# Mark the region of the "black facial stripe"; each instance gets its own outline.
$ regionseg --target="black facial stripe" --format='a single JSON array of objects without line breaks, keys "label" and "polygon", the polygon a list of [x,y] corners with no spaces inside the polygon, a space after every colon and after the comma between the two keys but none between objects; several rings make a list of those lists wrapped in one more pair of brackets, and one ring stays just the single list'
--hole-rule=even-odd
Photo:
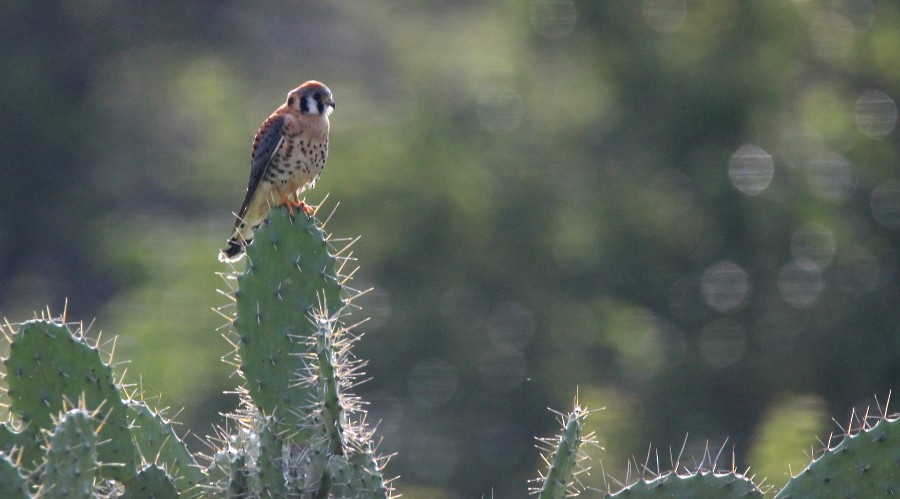
[{"label": "black facial stripe", "polygon": [[300,109],[302,113],[309,113],[310,111],[308,104],[308,99],[304,98],[300,98]]},{"label": "black facial stripe", "polygon": [[323,100],[320,99],[317,103],[317,107],[320,115],[325,113],[326,104],[325,104]]}]

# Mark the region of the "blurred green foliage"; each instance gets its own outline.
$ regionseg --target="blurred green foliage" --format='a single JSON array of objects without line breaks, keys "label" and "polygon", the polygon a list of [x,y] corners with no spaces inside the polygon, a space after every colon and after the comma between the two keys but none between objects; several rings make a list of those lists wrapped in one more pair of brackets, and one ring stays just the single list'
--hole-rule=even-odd
[{"label": "blurred green foliage", "polygon": [[608,407],[588,422],[608,451],[600,453],[606,472],[622,478],[628,455],[642,462],[648,446],[679,449],[686,433],[688,454],[729,441],[739,466],[779,473],[760,462],[792,463],[798,448],[781,440],[814,441],[822,416],[847,414],[850,407],[896,386],[900,373],[897,247],[900,224],[900,152],[896,102],[900,95],[900,6],[890,0],[716,0],[420,2],[353,1],[300,3],[87,1],[31,2],[12,0],[0,18],[0,128],[0,315],[17,322],[47,304],[58,311],[67,296],[70,317],[97,318],[105,332],[119,335],[118,352],[149,394],[166,393],[163,405],[187,408],[178,419],[201,436],[235,400],[221,393],[237,384],[219,358],[230,350],[214,329],[224,322],[210,309],[224,303],[215,257],[246,187],[250,142],[255,129],[291,88],[310,78],[327,82],[337,98],[330,162],[309,201],[341,205],[328,227],[338,235],[363,237],[353,248],[361,264],[357,287],[376,287],[362,302],[367,334],[357,349],[374,379],[360,389],[384,437],[383,452],[399,451],[388,471],[402,475],[397,487],[430,495],[519,497],[538,462],[531,436],[547,434],[554,424],[544,407],[566,408],[577,385],[590,408]]}]

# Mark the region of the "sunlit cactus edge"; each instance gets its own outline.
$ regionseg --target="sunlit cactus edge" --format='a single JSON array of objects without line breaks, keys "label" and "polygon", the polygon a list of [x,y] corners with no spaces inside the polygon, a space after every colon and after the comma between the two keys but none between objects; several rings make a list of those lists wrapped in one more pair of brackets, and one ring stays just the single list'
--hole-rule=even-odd
[{"label": "sunlit cactus edge", "polygon": [[[0,491],[3,497],[147,497],[351,497],[384,498],[397,496],[386,474],[387,458],[378,454],[373,430],[367,426],[361,400],[351,393],[364,362],[350,353],[359,336],[352,332],[351,305],[360,292],[348,286],[353,268],[345,273],[353,240],[331,239],[315,216],[275,209],[248,249],[243,269],[223,273],[230,302],[218,310],[227,320],[224,336],[235,349],[226,359],[244,380],[237,389],[242,403],[208,441],[211,450],[194,456],[181,441],[170,420],[116,372],[110,353],[113,343],[47,311],[26,322],[0,326],[10,350],[4,364],[4,392],[10,416],[0,427]],[[687,469],[676,462],[668,471],[643,466],[639,475],[618,482],[589,460],[585,448],[598,446],[596,437],[583,426],[592,412],[576,402],[569,413],[558,413],[561,429],[557,436],[538,440],[544,463],[529,491],[541,498],[559,498],[579,495],[619,497],[759,497],[768,492],[757,477],[738,472],[734,464],[721,470],[717,453],[707,451],[699,465]],[[797,473],[775,498],[818,497],[831,492],[858,497],[900,493],[900,428],[885,408],[873,416],[857,416],[837,437],[829,439],[802,472]],[[607,486],[602,491],[584,485],[580,478],[591,471],[600,471]]]}]

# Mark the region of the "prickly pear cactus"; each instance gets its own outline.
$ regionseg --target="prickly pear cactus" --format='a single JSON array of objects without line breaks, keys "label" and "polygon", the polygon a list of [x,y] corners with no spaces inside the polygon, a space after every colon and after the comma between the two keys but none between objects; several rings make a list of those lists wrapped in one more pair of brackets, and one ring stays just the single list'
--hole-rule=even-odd
[{"label": "prickly pear cactus", "polygon": [[4,453],[0,452],[0,492],[2,496],[11,499],[22,499],[30,497],[27,482],[20,469],[14,464],[14,460]]},{"label": "prickly pear cactus", "polygon": [[97,449],[100,438],[96,429],[100,426],[95,415],[83,409],[74,409],[62,415],[52,434],[48,437],[46,458],[41,467],[41,483],[38,495],[44,497],[87,499],[94,497],[94,482],[100,470]]},{"label": "prickly pear cactus", "polygon": [[[9,341],[9,355],[3,361],[11,414],[15,416],[22,431],[13,431],[12,422],[0,426],[0,451],[8,454],[15,451],[20,475],[28,478],[26,488],[46,498],[65,490],[70,495],[102,496],[105,489],[112,490],[125,483],[125,490],[140,483],[136,478],[148,460],[156,460],[177,483],[179,492],[187,492],[205,478],[193,458],[176,435],[170,423],[139,400],[128,400],[114,379],[110,363],[103,361],[96,341],[88,338],[80,328],[73,329],[62,321],[43,318],[3,328],[4,337]],[[72,439],[72,434],[82,434],[82,445],[76,445]],[[93,436],[88,435],[86,418],[91,421]],[[85,482],[71,483],[72,477],[82,478]],[[93,488],[89,493],[85,487],[88,480]],[[74,405],[77,409],[65,412]]]},{"label": "prickly pear cactus", "polygon": [[124,499],[142,499],[146,498],[159,499],[177,499],[179,495],[175,485],[163,469],[155,465],[149,465],[139,471],[134,479],[130,482],[121,498]]},{"label": "prickly pear cactus", "polygon": [[562,499],[579,493],[583,488],[578,480],[578,475],[589,470],[583,464],[587,457],[582,451],[582,445],[587,444],[595,444],[592,434],[583,435],[583,423],[590,412],[580,407],[576,400],[574,409],[567,415],[557,413],[564,429],[558,437],[539,439],[539,448],[544,451],[543,459],[548,464],[548,470],[534,481],[538,484],[530,490],[534,494],[538,494],[540,499]]},{"label": "prickly pear cactus", "polygon": [[[204,480],[204,475],[193,456],[181,441],[175,432],[171,422],[162,415],[154,411],[144,403],[139,401],[131,401],[127,404],[129,428],[138,451],[145,461],[152,460],[153,466],[144,467],[144,472],[159,467],[167,472],[169,477],[177,484],[177,489],[181,491],[191,490]],[[156,470],[147,473],[156,474]]]},{"label": "prickly pear cactus", "polygon": [[[10,409],[25,425],[25,433],[33,441],[38,438],[40,430],[53,427],[52,418],[64,410],[64,404],[84,399],[85,407],[99,410],[98,417],[105,422],[101,431],[100,439],[107,441],[100,450],[100,459],[105,462],[122,464],[114,467],[103,467],[101,473],[106,477],[123,481],[134,475],[135,449],[128,426],[126,409],[114,380],[110,366],[102,362],[96,346],[89,345],[81,338],[74,337],[67,327],[62,324],[41,320],[23,323],[12,337],[8,358],[4,360],[7,375],[8,393],[11,403]],[[25,458],[34,458],[36,453],[28,451]]]},{"label": "prickly pear cactus", "polygon": [[259,229],[247,251],[247,269],[236,277],[238,286],[234,293],[236,313],[233,323],[237,336],[240,370],[246,382],[245,387],[260,413],[276,416],[281,423],[289,427],[288,438],[295,442],[305,442],[313,436],[308,430],[309,416],[297,410],[316,398],[316,386],[301,381],[308,362],[305,340],[313,337],[316,329],[308,315],[323,303],[330,317],[345,305],[336,268],[336,259],[328,243],[326,235],[313,218],[300,214],[292,218],[285,209],[276,209],[271,212],[269,224]]},{"label": "prickly pear cactus", "polygon": [[845,435],[837,445],[826,449],[776,495],[776,499],[871,497],[885,497],[900,494],[900,425],[897,420],[882,417],[873,426],[863,422],[864,427],[854,434]]},{"label": "prickly pear cactus", "polygon": [[286,463],[284,457],[285,444],[276,433],[275,424],[272,418],[265,418],[260,425],[258,443],[259,448],[257,460],[257,465],[261,492],[264,497],[284,497],[288,495],[286,475],[285,476]]},{"label": "prickly pear cactus", "polygon": [[[385,457],[378,457],[358,399],[350,393],[362,363],[349,353],[358,337],[350,333],[347,304],[355,297],[340,269],[350,256],[336,250],[318,222],[302,213],[295,217],[281,208],[272,211],[269,223],[259,229],[247,253],[247,269],[225,278],[233,285],[233,310],[222,312],[232,324],[229,340],[235,347],[233,360],[244,380],[241,405],[211,442],[213,449],[206,468],[200,468],[165,416],[147,406],[139,394],[126,395],[94,340],[64,320],[43,317],[17,325],[0,325],[0,335],[9,342],[9,355],[3,361],[10,418],[0,425],[0,498],[183,497],[230,498],[261,497],[352,498],[388,498],[394,490],[384,478]],[[862,423],[862,427],[828,448],[782,490],[775,498],[881,497],[900,493],[900,425],[884,414],[875,424]],[[542,498],[557,499],[587,492],[578,477],[587,470],[584,446],[596,443],[591,433],[585,434],[584,423],[589,413],[576,402],[571,414],[559,414],[562,431],[557,437],[540,440],[546,467],[530,491]],[[761,497],[763,492],[750,480],[732,471],[718,472],[714,462],[705,470],[660,473],[634,481],[606,497],[726,498]]]},{"label": "prickly pear cactus", "polygon": [[608,497],[635,498],[708,499],[718,499],[763,497],[763,492],[749,479],[732,472],[723,473],[708,471],[700,471],[682,475],[673,472],[669,472],[650,480],[641,479]]},{"label": "prickly pear cactus", "polygon": [[[216,477],[213,493],[231,494],[246,487],[250,494],[274,496],[297,495],[304,497],[330,494],[336,497],[388,497],[390,490],[381,474],[385,460],[375,457],[370,432],[363,426],[358,399],[350,394],[360,364],[348,353],[355,339],[345,325],[348,304],[353,298],[353,291],[342,284],[348,279],[339,272],[345,259],[333,246],[317,220],[301,212],[294,216],[281,207],[272,211],[267,224],[257,230],[253,243],[247,248],[247,268],[233,279],[234,315],[227,315],[233,326],[234,361],[245,381],[243,407],[231,417],[233,431],[220,431],[218,450],[209,474]],[[349,472],[336,483],[329,472],[340,462]],[[238,464],[248,472],[242,476],[233,471]]]}]

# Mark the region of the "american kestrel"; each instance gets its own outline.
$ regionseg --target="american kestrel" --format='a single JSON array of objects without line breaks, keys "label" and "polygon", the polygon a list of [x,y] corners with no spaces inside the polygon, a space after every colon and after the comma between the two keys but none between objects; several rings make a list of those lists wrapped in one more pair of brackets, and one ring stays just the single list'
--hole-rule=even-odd
[{"label": "american kestrel", "polygon": [[245,198],[237,216],[233,232],[226,246],[219,252],[219,260],[225,262],[237,261],[242,257],[246,246],[250,244],[255,229],[264,221],[272,206],[283,204],[309,212],[309,208],[299,199],[300,193],[314,186],[326,163],[328,151],[329,116],[336,106],[331,92],[322,82],[308,81],[288,93],[286,102],[278,108],[263,122],[255,136],[252,147],[250,178]]}]

